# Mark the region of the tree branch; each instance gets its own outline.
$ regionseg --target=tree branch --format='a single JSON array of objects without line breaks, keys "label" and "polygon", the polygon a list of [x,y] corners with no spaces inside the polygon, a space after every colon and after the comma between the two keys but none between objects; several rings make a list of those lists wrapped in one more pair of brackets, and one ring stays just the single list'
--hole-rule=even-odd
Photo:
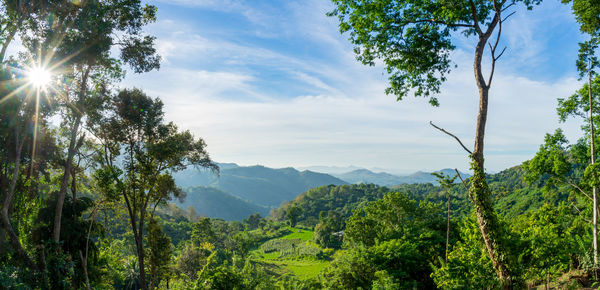
[{"label": "tree branch", "polygon": [[467,194],[469,197],[470,198],[469,188],[468,187],[466,183],[462,177],[459,171],[455,168],[455,173],[456,171],[457,175],[461,181],[466,190]]},{"label": "tree branch", "polygon": [[444,133],[454,138],[455,138],[465,151],[466,151],[470,154],[472,154],[472,152],[468,149],[467,148],[462,142],[459,138],[445,130],[444,129],[437,126],[430,121],[430,125]]},{"label": "tree branch", "polygon": [[470,1],[469,1],[471,9],[472,17],[473,15],[474,24],[473,26],[479,35],[483,34],[483,33],[479,25],[478,20],[477,12],[475,4],[472,0]]},{"label": "tree branch", "polygon": [[584,218],[582,213],[580,209],[572,202],[571,201],[571,205],[576,209],[580,216],[584,221],[588,221],[586,222],[592,223],[592,221],[585,218]]}]

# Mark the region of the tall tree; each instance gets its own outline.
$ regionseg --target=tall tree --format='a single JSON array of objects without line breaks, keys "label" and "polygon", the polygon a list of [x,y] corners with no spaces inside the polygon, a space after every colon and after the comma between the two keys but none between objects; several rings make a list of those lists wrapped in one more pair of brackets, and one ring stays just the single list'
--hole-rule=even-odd
[{"label": "tall tree", "polygon": [[153,37],[144,35],[142,31],[143,26],[156,20],[156,7],[148,5],[142,5],[140,0],[119,1],[97,0],[79,2],[57,1],[49,10],[45,5],[37,11],[41,18],[52,14],[52,21],[39,22],[32,35],[25,38],[31,47],[39,49],[37,58],[42,60],[39,65],[62,74],[64,79],[71,80],[64,83],[58,88],[60,97],[56,99],[62,108],[63,126],[69,128],[70,133],[61,182],[55,211],[53,237],[56,242],[60,241],[62,210],[65,197],[69,186],[74,158],[84,137],[82,128],[86,119],[100,110],[106,101],[111,82],[120,80],[123,74],[119,61],[111,56],[111,49],[121,51],[120,60],[130,65],[136,73],[146,72],[159,67],[160,57],[156,55]]},{"label": "tall tree", "polygon": [[[512,275],[497,216],[493,208],[484,170],[484,139],[488,108],[489,92],[494,74],[496,62],[503,53],[505,49],[498,50],[503,24],[511,14],[505,14],[506,10],[519,3],[530,9],[542,0],[494,0],[486,1],[464,0],[447,0],[433,1],[405,0],[401,1],[381,0],[360,1],[356,0],[332,0],[336,7],[329,15],[339,17],[341,33],[349,32],[350,40],[354,45],[358,60],[365,64],[374,65],[376,59],[382,59],[389,75],[390,87],[386,89],[386,93],[395,95],[399,101],[413,90],[415,96],[428,97],[431,104],[437,107],[438,101],[434,95],[440,92],[440,88],[451,68],[450,52],[455,48],[452,42],[452,32],[460,32],[467,36],[473,36],[477,39],[474,51],[473,71],[479,94],[479,108],[476,128],[474,149],[470,150],[455,136],[438,127],[444,132],[454,137],[467,152],[472,160],[473,175],[470,190],[470,196],[475,208],[480,229],[489,255],[499,277],[507,288],[512,287]],[[486,79],[482,67],[483,56],[487,46],[491,56],[490,71]]]},{"label": "tall tree", "polygon": [[[579,56],[576,63],[580,79],[587,77],[587,99],[586,101],[580,100],[579,104],[583,105],[587,102],[589,129],[590,153],[590,164],[592,168],[595,166],[595,159],[596,155],[595,144],[594,109],[594,99],[592,85],[592,81],[597,74],[596,70],[600,67],[600,62],[597,55],[600,38],[600,2],[596,0],[562,0],[563,3],[572,3],[572,9],[577,21],[580,25],[581,32],[589,35],[589,40],[580,43]],[[593,233],[593,248],[594,266],[598,268],[598,206],[597,187],[592,185]],[[564,120],[566,115],[572,114],[575,112],[569,112],[567,108],[562,108],[561,120]],[[559,114],[561,114],[561,109],[559,104]],[[594,171],[594,179],[597,175]],[[574,95],[571,99],[577,98]]]},{"label": "tall tree", "polygon": [[174,123],[164,123],[163,103],[158,99],[151,99],[138,89],[120,91],[113,99],[109,109],[97,128],[97,135],[104,146],[99,152],[98,160],[102,166],[95,174],[97,182],[109,199],[119,199],[125,203],[137,250],[141,289],[147,289],[144,259],[144,231],[146,218],[153,213],[157,206],[174,197],[183,199],[184,193],[176,185],[171,173],[185,169],[188,165],[209,168],[218,173],[218,167],[209,157],[205,149],[206,145],[202,139],[195,139],[189,131],[179,132]]}]

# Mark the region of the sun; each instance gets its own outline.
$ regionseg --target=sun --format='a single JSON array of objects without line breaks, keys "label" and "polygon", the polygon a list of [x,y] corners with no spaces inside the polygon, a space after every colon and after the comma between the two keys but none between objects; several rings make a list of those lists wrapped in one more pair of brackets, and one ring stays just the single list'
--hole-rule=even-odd
[{"label": "sun", "polygon": [[52,80],[52,75],[49,70],[45,68],[40,66],[35,66],[37,67],[32,67],[28,70],[26,74],[28,83],[37,89],[42,90],[46,90],[50,84]]}]

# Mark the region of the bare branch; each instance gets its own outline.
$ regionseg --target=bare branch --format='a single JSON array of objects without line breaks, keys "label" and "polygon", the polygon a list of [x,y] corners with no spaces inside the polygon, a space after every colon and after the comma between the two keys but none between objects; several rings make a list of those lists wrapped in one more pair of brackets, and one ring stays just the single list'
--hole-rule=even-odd
[{"label": "bare branch", "polygon": [[583,218],[583,215],[580,209],[572,202],[571,203],[571,204],[577,211],[583,220],[589,222],[587,223],[592,223],[592,221],[585,218]]},{"label": "bare branch", "polygon": [[448,135],[454,138],[455,138],[465,151],[466,151],[470,154],[472,154],[472,152],[468,149],[467,148],[462,142],[459,138],[445,130],[444,129],[437,126],[430,121],[430,125]]},{"label": "bare branch", "polygon": [[469,189],[466,183],[462,177],[459,171],[455,168],[455,173],[456,171],[457,175],[461,181],[464,186],[466,190],[468,195],[470,196]]},{"label": "bare branch", "polygon": [[516,12],[513,11],[513,12],[508,15],[503,19],[500,21],[503,22],[507,20],[507,19],[516,13]]},{"label": "bare branch", "polygon": [[501,54],[497,54],[499,55],[495,57],[495,60],[497,60],[502,56],[505,51],[507,47],[505,46],[500,53]]},{"label": "bare branch", "polygon": [[474,23],[473,26],[479,35],[482,35],[483,33],[479,25],[478,20],[477,12],[475,4],[472,0],[470,1],[469,1],[473,18]]},{"label": "bare branch", "polygon": [[503,12],[508,9],[512,6],[515,5],[515,2],[510,3],[508,6],[507,6],[502,9],[501,8],[501,12]]}]

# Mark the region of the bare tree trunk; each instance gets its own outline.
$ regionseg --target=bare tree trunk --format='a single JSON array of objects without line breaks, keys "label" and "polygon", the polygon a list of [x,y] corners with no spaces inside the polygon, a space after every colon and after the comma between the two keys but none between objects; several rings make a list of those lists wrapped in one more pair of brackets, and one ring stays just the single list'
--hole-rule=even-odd
[{"label": "bare tree trunk", "polygon": [[498,219],[494,209],[493,209],[484,168],[484,145],[485,129],[487,118],[488,107],[489,87],[493,74],[493,70],[496,58],[493,58],[492,69],[488,83],[484,80],[481,64],[485,46],[496,25],[501,21],[499,12],[498,10],[496,15],[485,33],[480,33],[479,40],[476,47],[474,65],[474,72],[479,94],[479,107],[477,120],[474,150],[472,154],[472,168],[474,172],[473,176],[470,196],[474,205],[478,222],[486,248],[497,274],[505,289],[512,289],[512,278],[508,269],[505,252],[503,254],[502,244]]},{"label": "bare tree trunk", "polygon": [[448,261],[449,241],[450,229],[450,194],[448,190],[447,193],[447,224],[446,243],[446,249],[445,262],[447,265]]}]

